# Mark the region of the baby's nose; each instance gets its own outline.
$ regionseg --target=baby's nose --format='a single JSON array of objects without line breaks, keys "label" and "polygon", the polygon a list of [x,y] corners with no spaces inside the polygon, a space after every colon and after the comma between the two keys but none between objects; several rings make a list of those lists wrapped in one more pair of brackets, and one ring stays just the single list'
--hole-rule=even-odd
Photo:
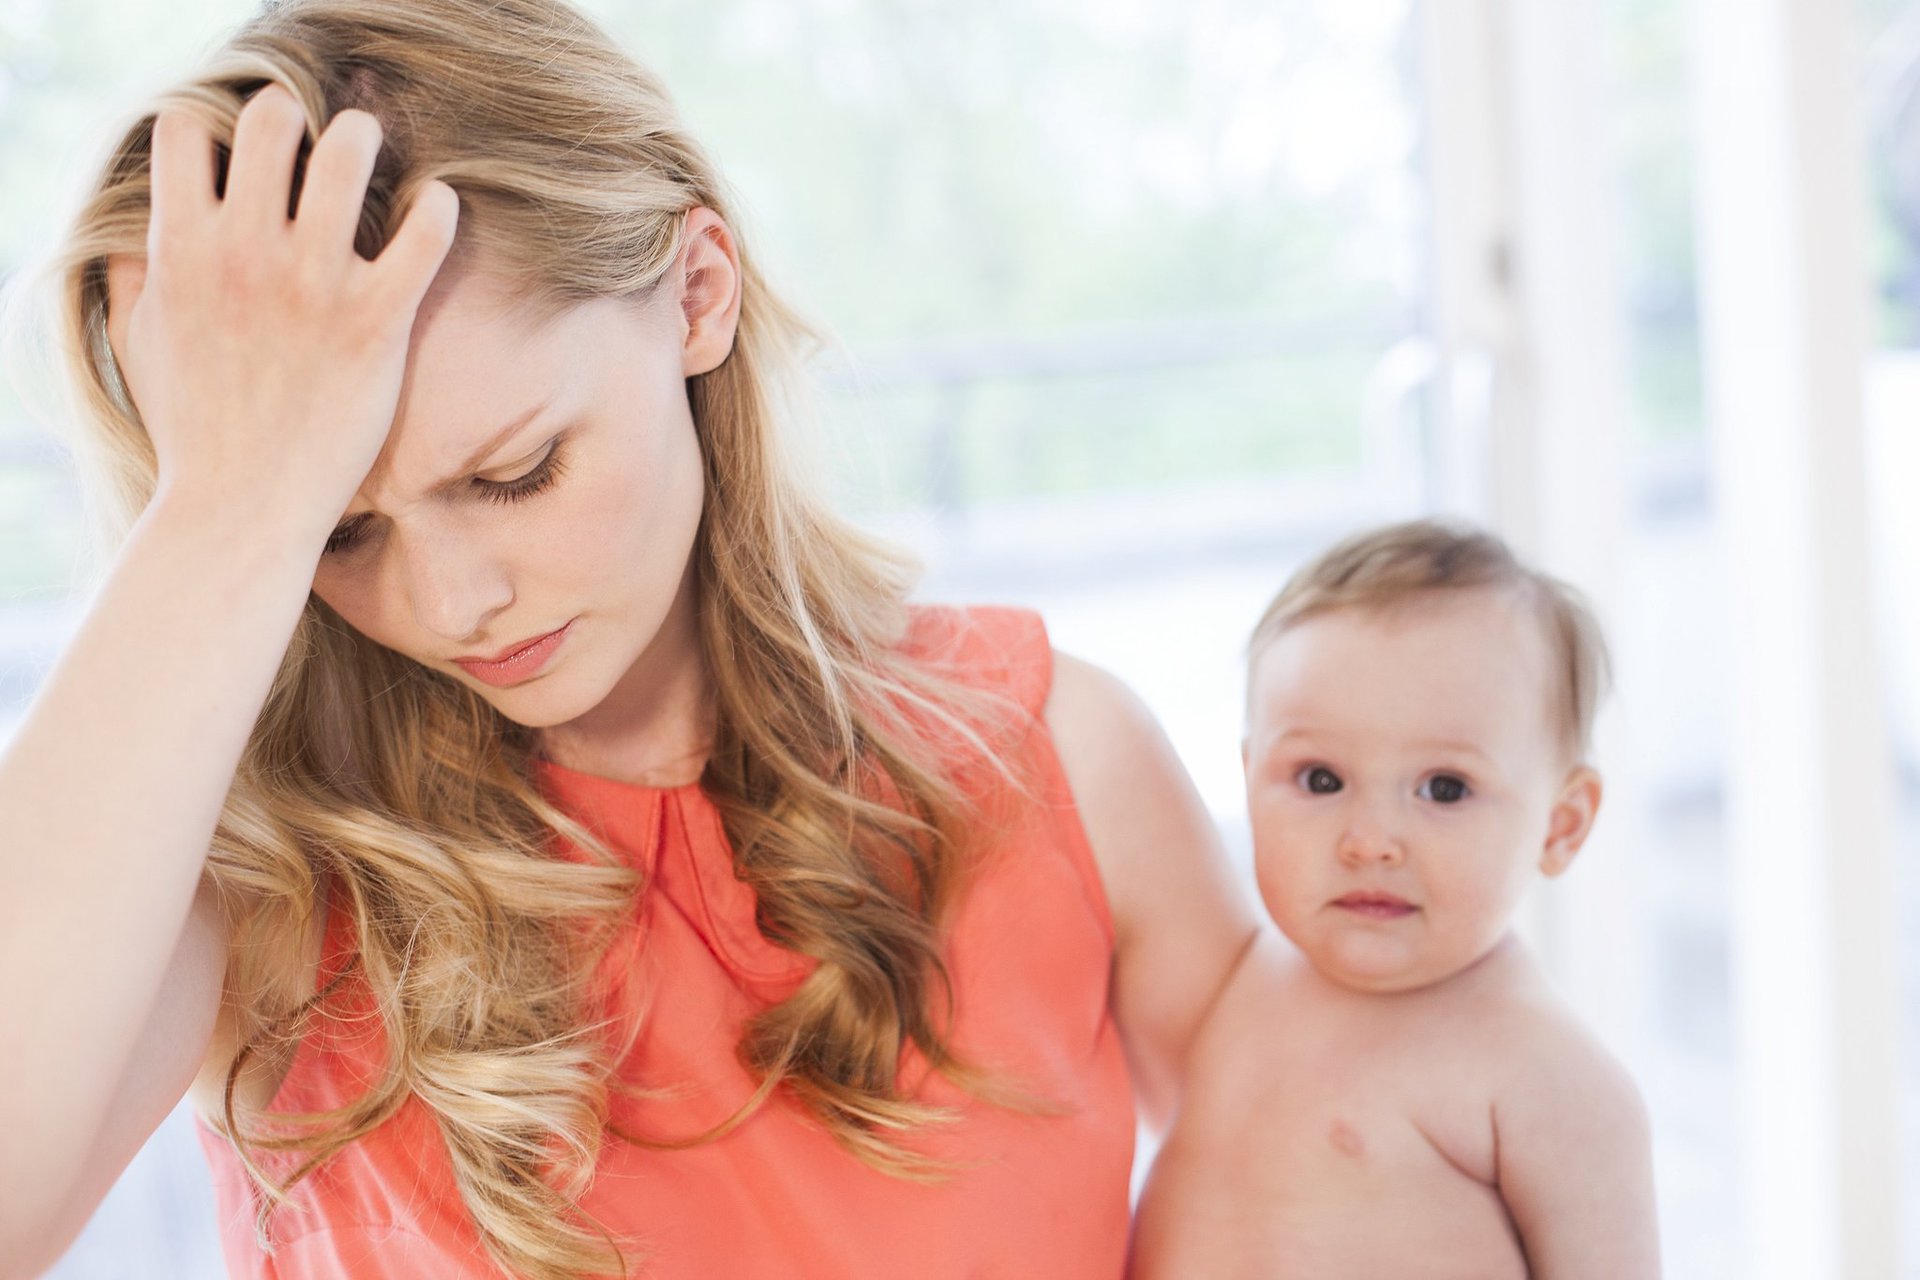
[{"label": "baby's nose", "polygon": [[1404,860],[1404,849],[1398,837],[1382,827],[1357,824],[1348,828],[1342,838],[1339,850],[1342,860],[1351,865],[1396,865]]}]

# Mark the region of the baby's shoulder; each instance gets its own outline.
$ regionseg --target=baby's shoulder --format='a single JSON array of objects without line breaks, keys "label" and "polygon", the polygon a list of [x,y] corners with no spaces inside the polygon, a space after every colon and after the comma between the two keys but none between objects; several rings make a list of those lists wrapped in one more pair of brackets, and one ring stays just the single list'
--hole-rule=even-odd
[{"label": "baby's shoulder", "polygon": [[1579,1107],[1628,1120],[1643,1110],[1638,1088],[1619,1060],[1592,1027],[1536,972],[1485,1000],[1474,1039],[1481,1047],[1496,1113],[1532,1113],[1544,1108]]},{"label": "baby's shoulder", "polygon": [[1204,1091],[1240,1088],[1271,1077],[1275,1065],[1310,1057],[1328,1029],[1324,1010],[1317,1007],[1310,970],[1289,942],[1269,925],[1263,924],[1205,1017],[1195,1037],[1189,1059],[1191,1078]]}]

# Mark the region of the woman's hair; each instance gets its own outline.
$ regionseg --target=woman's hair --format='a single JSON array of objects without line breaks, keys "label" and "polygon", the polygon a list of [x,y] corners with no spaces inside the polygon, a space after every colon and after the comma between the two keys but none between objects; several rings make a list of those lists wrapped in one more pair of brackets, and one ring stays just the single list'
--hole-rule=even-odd
[{"label": "woman's hair", "polygon": [[[306,608],[232,784],[207,868],[236,922],[228,990],[246,1013],[245,1048],[229,1074],[225,1127],[263,1193],[259,1232],[295,1182],[417,1095],[438,1121],[462,1196],[492,1257],[513,1274],[558,1278],[627,1267],[622,1247],[578,1208],[606,1123],[617,1045],[592,994],[594,965],[633,907],[637,875],[535,787],[533,737],[465,687],[374,644],[313,598]],[[795,994],[750,1022],[738,1052],[769,1089],[782,1084],[857,1156],[898,1175],[926,1174],[899,1134],[943,1115],[898,1090],[902,1053],[914,1047],[937,1069],[980,1088],[943,1040],[950,1010],[936,933],[964,865],[963,837],[979,820],[948,762],[958,750],[993,761],[990,723],[961,707],[958,690],[896,655],[910,575],[905,563],[835,519],[804,491],[775,441],[783,393],[808,334],[742,252],[743,295],[735,344],[724,363],[688,384],[704,465],[705,507],[693,554],[701,641],[717,704],[718,732],[702,783],[720,811],[766,936],[819,962]],[[686,211],[704,205],[739,227],[710,160],[682,129],[661,86],[589,21],[556,0],[286,0],[263,7],[192,80],[153,101],[119,139],[53,263],[63,364],[71,373],[77,454],[108,547],[121,540],[155,489],[155,455],[117,371],[106,335],[106,256],[145,252],[152,122],[162,107],[191,109],[226,147],[244,100],[270,82],[287,86],[304,107],[313,137],[343,108],[368,109],[386,129],[355,245],[368,258],[380,252],[424,182],[444,180],[463,201],[455,250],[541,305],[645,294],[677,259]],[[303,938],[324,897],[350,913],[359,968],[386,1036],[387,1070],[362,1097],[333,1112],[273,1119],[236,1110],[234,1083],[248,1054],[292,1044],[324,1007],[303,984]],[[556,832],[584,856],[554,857]],[[262,1151],[290,1172],[270,1177]]]},{"label": "woman's hair", "polygon": [[1553,655],[1554,711],[1564,750],[1575,759],[1590,751],[1594,719],[1610,678],[1610,660],[1601,625],[1582,595],[1568,584],[1524,564],[1496,535],[1465,525],[1430,518],[1371,529],[1345,539],[1298,570],[1269,605],[1248,642],[1250,664],[1267,645],[1294,626],[1314,616],[1346,608],[1385,610],[1412,607],[1441,593],[1478,589],[1510,592],[1536,618]]}]

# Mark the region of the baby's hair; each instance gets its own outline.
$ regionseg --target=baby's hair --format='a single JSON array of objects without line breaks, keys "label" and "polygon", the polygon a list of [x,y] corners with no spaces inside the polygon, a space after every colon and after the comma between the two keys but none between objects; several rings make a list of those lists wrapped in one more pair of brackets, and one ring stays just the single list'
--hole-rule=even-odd
[{"label": "baby's hair", "polygon": [[1588,755],[1597,708],[1611,678],[1611,661],[1599,621],[1580,592],[1558,579],[1525,565],[1498,536],[1465,524],[1425,519],[1371,529],[1347,538],[1299,569],[1269,605],[1249,640],[1249,665],[1268,644],[1307,618],[1346,608],[1387,609],[1411,605],[1436,593],[1474,589],[1508,590],[1534,611],[1555,654],[1558,667],[1558,712],[1565,746],[1576,759]]}]

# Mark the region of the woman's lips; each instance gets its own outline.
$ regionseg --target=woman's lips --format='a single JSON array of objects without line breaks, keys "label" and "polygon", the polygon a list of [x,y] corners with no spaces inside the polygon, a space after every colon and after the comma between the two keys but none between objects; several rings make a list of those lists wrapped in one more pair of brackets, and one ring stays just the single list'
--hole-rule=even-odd
[{"label": "woman's lips", "polygon": [[1359,892],[1345,895],[1333,901],[1331,906],[1366,918],[1386,920],[1401,918],[1415,913],[1418,909],[1415,905],[1395,895],[1372,892]]},{"label": "woman's lips", "polygon": [[562,627],[523,643],[498,659],[458,658],[453,661],[478,680],[496,686],[511,686],[532,678],[544,668],[570,631],[573,620]]}]

